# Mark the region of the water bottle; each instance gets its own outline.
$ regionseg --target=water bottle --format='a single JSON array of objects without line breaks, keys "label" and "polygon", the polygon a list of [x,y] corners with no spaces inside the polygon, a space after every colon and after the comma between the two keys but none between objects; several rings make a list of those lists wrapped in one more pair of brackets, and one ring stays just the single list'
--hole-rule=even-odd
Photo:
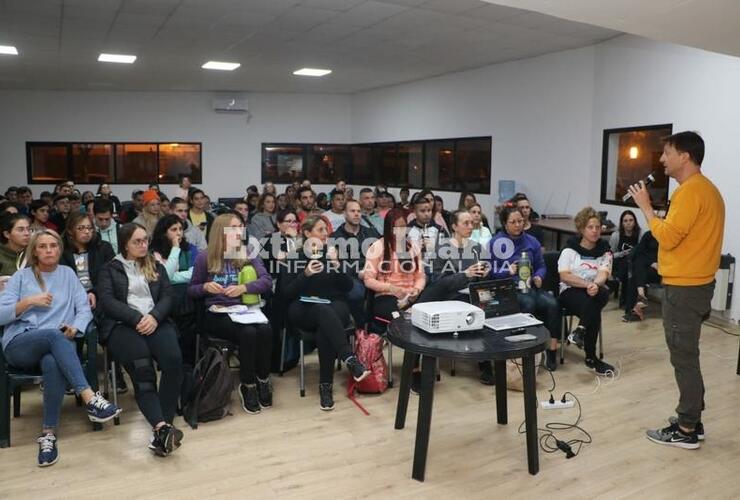
[{"label": "water bottle", "polygon": [[531,276],[532,272],[531,267],[531,263],[529,258],[527,252],[522,252],[518,265],[518,288],[521,293],[527,293],[530,291],[531,283]]}]

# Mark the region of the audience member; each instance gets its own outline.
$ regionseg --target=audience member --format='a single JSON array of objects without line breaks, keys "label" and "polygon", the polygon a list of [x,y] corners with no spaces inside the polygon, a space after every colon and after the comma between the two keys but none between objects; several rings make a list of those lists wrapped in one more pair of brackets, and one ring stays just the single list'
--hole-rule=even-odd
[{"label": "audience member", "polygon": [[75,192],[69,196],[70,213],[77,213],[81,211],[82,202],[81,201],[81,196]]},{"label": "audience member", "polygon": [[42,432],[39,438],[38,465],[42,467],[53,465],[58,459],[58,453],[56,432],[59,422],[65,391],[68,385],[82,399],[89,419],[94,422],[107,422],[120,413],[120,409],[92,390],[85,376],[72,339],[84,334],[92,317],[85,292],[73,271],[65,266],[59,266],[62,243],[58,235],[49,229],[33,235],[28,245],[29,267],[19,271],[11,277],[0,297],[0,324],[5,326],[2,341],[3,354],[10,365],[27,370],[41,369],[44,384],[43,399],[43,421]]},{"label": "audience member", "polygon": [[580,323],[568,337],[571,342],[584,349],[586,356],[585,363],[587,368],[595,371],[597,375],[606,376],[609,372],[614,373],[614,367],[600,359],[596,354],[596,343],[601,327],[601,312],[608,301],[610,292],[605,284],[611,272],[612,264],[612,254],[607,242],[601,239],[601,218],[592,207],[585,207],[575,217],[575,225],[581,237],[580,241],[569,242],[568,246],[562,251],[558,263],[558,269],[560,276],[560,302],[568,311],[579,317]]},{"label": "audience member", "polygon": [[190,200],[190,191],[192,187],[191,178],[189,175],[180,175],[180,182],[175,192],[175,197],[185,200]]},{"label": "audience member", "polygon": [[143,209],[143,197],[144,191],[140,190],[133,190],[131,197],[131,201],[122,209],[119,218],[122,223],[131,222],[139,216]]},{"label": "audience member", "polygon": [[50,207],[42,200],[34,200],[29,207],[29,211],[32,222],[31,225],[31,233],[46,229],[50,229],[57,231],[58,229],[54,223],[50,221]]},{"label": "audience member", "polygon": [[331,225],[335,230],[341,226],[345,221],[345,205],[346,203],[344,191],[335,189],[332,194],[331,199],[331,210],[326,211],[323,215],[328,219]]},{"label": "audience member", "polygon": [[640,321],[644,319],[644,309],[648,307],[648,301],[646,293],[646,286],[651,283],[660,283],[661,279],[658,267],[658,254],[659,246],[658,242],[653,236],[651,231],[647,231],[642,235],[637,245],[632,251],[630,256],[631,262],[631,273],[627,283],[624,306],[625,312],[623,319],[624,322]]},{"label": "audience member", "polygon": [[30,222],[27,216],[16,213],[14,214],[6,214],[0,217],[0,278],[0,286],[6,282],[9,276],[13,275],[17,271],[26,267],[26,263],[27,259],[26,250],[31,237]]},{"label": "audience member", "polygon": [[642,236],[642,232],[633,210],[625,210],[621,215],[618,230],[613,232],[610,236],[609,241],[614,260],[612,270],[612,275],[619,280],[620,286],[619,305],[624,307],[629,277],[631,260],[631,252],[637,245]]},{"label": "audience member", "polygon": [[[244,324],[233,321],[228,314],[214,311],[214,306],[229,306],[242,304],[242,295],[247,294],[262,294],[271,290],[272,280],[259,256],[255,255],[251,258],[234,258],[228,256],[241,247],[244,228],[240,218],[232,214],[222,214],[215,218],[207,251],[196,256],[189,293],[192,298],[203,298],[207,309],[206,319],[211,335],[236,343],[239,347],[240,385],[238,390],[243,410],[249,414],[258,414],[262,408],[272,407],[272,386],[269,378],[272,334],[270,324]],[[248,247],[247,256],[255,250]]]},{"label": "audience member", "polygon": [[109,184],[103,183],[98,186],[96,198],[101,199],[108,199],[112,204],[112,209],[111,214],[121,214],[121,203],[118,197],[113,194]]},{"label": "audience member", "polygon": [[93,204],[94,222],[98,234],[101,240],[110,244],[115,255],[119,252],[118,244],[118,232],[121,224],[113,218],[113,209],[114,205],[111,199],[102,197],[98,197]]},{"label": "audience member", "polygon": [[270,193],[263,193],[258,200],[257,211],[252,218],[250,223],[249,230],[250,235],[258,239],[271,234],[276,230],[276,198],[274,194]]},{"label": "audience member", "polygon": [[155,227],[161,216],[161,202],[157,191],[151,189],[143,193],[142,199],[143,203],[143,210],[132,222],[140,225],[144,227],[150,237],[153,233]]},{"label": "audience member", "polygon": [[184,199],[176,197],[172,199],[171,205],[173,214],[178,216],[183,223],[185,239],[197,247],[199,251],[204,251],[207,247],[207,242],[202,232],[192,224],[188,218],[188,202]]},{"label": "audience member", "polygon": [[69,195],[64,195],[60,194],[54,197],[54,210],[49,220],[57,227],[59,231],[63,232],[66,222],[71,210]]},{"label": "audience member", "polygon": [[384,219],[376,213],[376,197],[372,189],[368,188],[362,188],[359,193],[359,200],[362,211],[362,225],[374,228],[379,234],[383,234],[384,223]]},{"label": "audience member", "polygon": [[433,203],[430,196],[415,196],[413,204],[412,220],[409,224],[408,239],[420,249],[424,265],[424,270],[428,278],[431,278],[432,264],[437,250],[440,246],[441,239],[449,237],[446,229],[440,226],[432,219],[433,215]]},{"label": "audience member", "polygon": [[[327,411],[334,409],[333,390],[334,367],[336,358],[343,360],[356,381],[362,381],[370,372],[354,355],[344,329],[350,322],[350,314],[345,295],[352,290],[352,281],[351,277],[339,271],[338,253],[334,247],[327,247],[328,226],[324,218],[319,216],[308,216],[302,224],[302,233],[305,240],[298,252],[297,258],[281,269],[280,280],[283,295],[288,304],[288,318],[293,326],[315,331],[319,358],[319,383],[320,409]],[[323,303],[305,300],[304,297],[319,297]],[[311,249],[308,253],[307,246]]]},{"label": "audience member", "polygon": [[156,261],[164,267],[170,282],[173,286],[190,283],[192,276],[194,263],[198,253],[197,247],[188,241],[184,235],[183,222],[178,215],[171,214],[163,217],[158,221],[152,234],[150,249]]},{"label": "audience member", "polygon": [[544,245],[544,231],[540,226],[532,224],[532,211],[531,204],[526,196],[521,192],[516,198],[514,203],[521,213],[524,219],[524,231],[536,238],[540,245]]},{"label": "audience member", "polygon": [[471,215],[473,223],[473,230],[470,238],[481,245],[482,247],[487,248],[492,236],[490,229],[483,224],[483,217],[481,205],[475,201],[468,210]]},{"label": "audience member", "polygon": [[[177,338],[177,331],[170,317],[173,301],[170,283],[165,270],[148,251],[148,235],[144,227],[134,222],[122,226],[120,232],[120,253],[101,270],[99,279],[98,292],[104,317],[100,327],[101,342],[106,344],[114,358],[120,362],[128,373],[133,383],[135,398],[140,410],[152,428],[152,435],[148,447],[155,455],[165,457],[180,446],[184,433],[173,426],[183,376],[182,357]],[[154,365],[155,359],[161,374],[157,388],[157,371]]]},{"label": "audience member", "polygon": [[207,241],[209,236],[211,226],[214,220],[214,216],[205,210],[208,205],[208,199],[205,193],[199,189],[191,189],[189,201],[190,203],[190,209],[188,214],[188,218],[192,225],[200,231]]}]

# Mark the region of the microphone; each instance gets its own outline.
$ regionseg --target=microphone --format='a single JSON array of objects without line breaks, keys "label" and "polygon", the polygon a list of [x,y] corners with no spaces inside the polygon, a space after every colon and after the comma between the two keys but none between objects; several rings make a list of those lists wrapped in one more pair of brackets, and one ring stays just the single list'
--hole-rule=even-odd
[{"label": "microphone", "polygon": [[[652,172],[641,182],[644,182],[645,186],[647,187],[651,185],[655,182],[655,178]],[[622,197],[622,201],[625,202],[631,199],[632,198],[632,194],[628,192]]]}]

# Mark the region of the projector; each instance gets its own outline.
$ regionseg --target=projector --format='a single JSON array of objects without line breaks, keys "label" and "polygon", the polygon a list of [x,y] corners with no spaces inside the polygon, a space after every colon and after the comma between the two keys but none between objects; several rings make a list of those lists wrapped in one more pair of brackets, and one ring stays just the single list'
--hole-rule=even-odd
[{"label": "projector", "polygon": [[485,312],[478,307],[461,301],[440,301],[416,304],[411,307],[411,321],[414,326],[430,333],[458,332],[482,329],[485,319]]}]

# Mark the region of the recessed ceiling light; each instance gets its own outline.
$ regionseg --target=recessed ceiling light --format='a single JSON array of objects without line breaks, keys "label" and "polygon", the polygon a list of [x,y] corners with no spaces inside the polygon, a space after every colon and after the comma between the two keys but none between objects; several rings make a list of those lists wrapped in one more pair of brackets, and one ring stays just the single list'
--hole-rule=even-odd
[{"label": "recessed ceiling light", "polygon": [[17,47],[13,46],[8,46],[0,45],[0,54],[13,55],[18,55]]},{"label": "recessed ceiling light", "polygon": [[138,57],[134,55],[112,54],[101,53],[98,58],[98,62],[103,62],[122,63],[131,64],[135,62]]},{"label": "recessed ceiling light", "polygon": [[203,69],[207,69],[227,71],[232,71],[240,67],[242,65],[239,63],[225,62],[213,61],[209,61],[201,66]]},{"label": "recessed ceiling light", "polygon": [[327,69],[307,68],[303,68],[293,72],[294,75],[303,76],[307,76],[320,77],[332,73],[332,70]]}]

